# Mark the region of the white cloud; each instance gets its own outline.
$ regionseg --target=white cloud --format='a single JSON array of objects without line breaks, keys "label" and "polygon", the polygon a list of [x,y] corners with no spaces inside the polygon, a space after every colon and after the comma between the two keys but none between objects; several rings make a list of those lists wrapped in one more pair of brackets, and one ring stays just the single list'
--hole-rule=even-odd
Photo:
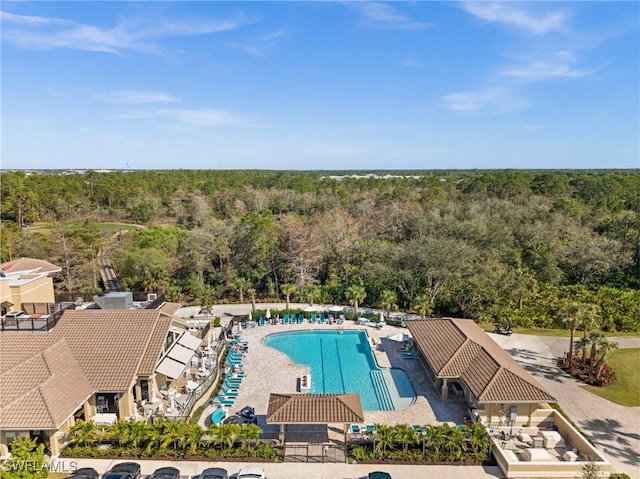
[{"label": "white cloud", "polygon": [[573,79],[586,77],[592,75],[598,71],[598,69],[580,69],[575,67],[576,60],[573,54],[568,51],[564,50],[558,52],[549,58],[534,61],[524,64],[513,66],[503,68],[500,72],[502,75],[514,78],[524,82],[532,82],[559,79]]},{"label": "white cloud", "polygon": [[522,110],[527,108],[528,104],[525,99],[520,98],[509,91],[501,88],[490,88],[480,91],[464,91],[456,92],[445,95],[443,99],[446,107],[450,110],[458,113],[469,114],[483,113],[484,114],[503,114]]},{"label": "white cloud", "polygon": [[401,61],[401,65],[406,68],[413,69],[422,67],[422,63],[416,60],[410,58],[406,58]]},{"label": "white cloud", "polygon": [[225,111],[209,109],[164,109],[157,112],[168,116],[181,123],[201,127],[216,127],[242,124],[246,121],[239,115]]},{"label": "white cloud", "polygon": [[139,104],[158,103],[169,103],[178,102],[179,99],[167,93],[147,90],[115,90],[99,97],[104,101],[115,103]]},{"label": "white cloud", "polygon": [[159,47],[153,41],[168,37],[210,34],[238,29],[252,21],[240,17],[233,20],[208,21],[192,20],[172,20],[162,19],[154,21],[146,19],[127,19],[110,28],[84,24],[70,20],[48,17],[18,15],[2,12],[0,17],[3,22],[3,38],[23,48],[37,50],[70,49],[104,52],[121,55],[128,51],[137,51],[151,53],[159,53]]},{"label": "white cloud", "polygon": [[462,8],[467,12],[485,21],[501,23],[525,30],[537,34],[541,34],[553,31],[563,31],[570,13],[563,11],[555,11],[541,15],[534,14],[523,9],[521,4],[514,2],[485,2],[476,1],[462,3]]},{"label": "white cloud", "polygon": [[244,43],[232,42],[228,42],[223,45],[229,48],[233,48],[242,50],[254,56],[264,56],[268,51],[276,42],[278,40],[289,35],[289,31],[285,29],[281,29],[266,34],[256,39],[248,41]]},{"label": "white cloud", "polygon": [[428,28],[429,24],[415,20],[407,16],[402,15],[393,7],[386,4],[374,2],[353,2],[346,4],[357,9],[361,16],[360,25],[373,28],[388,30],[414,30]]}]

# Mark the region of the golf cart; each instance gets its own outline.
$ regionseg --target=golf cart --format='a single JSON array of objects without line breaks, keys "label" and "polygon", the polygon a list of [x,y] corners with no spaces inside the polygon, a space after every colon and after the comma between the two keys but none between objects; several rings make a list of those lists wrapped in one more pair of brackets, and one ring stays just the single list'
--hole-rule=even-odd
[{"label": "golf cart", "polygon": [[494,331],[492,331],[496,334],[511,335],[513,332],[509,321],[503,321],[501,322],[495,322],[494,325]]},{"label": "golf cart", "polygon": [[241,410],[238,414],[244,421],[246,423],[250,423],[257,424],[257,417],[256,417],[254,408],[250,406],[247,406]]}]

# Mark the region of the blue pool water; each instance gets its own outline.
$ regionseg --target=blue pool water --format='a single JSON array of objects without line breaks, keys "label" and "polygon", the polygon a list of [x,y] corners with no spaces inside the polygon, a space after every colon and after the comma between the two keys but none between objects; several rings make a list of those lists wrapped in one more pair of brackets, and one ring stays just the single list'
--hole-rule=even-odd
[{"label": "blue pool water", "polygon": [[363,410],[371,411],[382,410],[395,410],[409,407],[415,400],[415,392],[408,377],[404,371],[399,369],[381,369],[377,365],[365,331],[299,331],[269,335],[264,340],[265,344],[286,354],[293,362],[305,365],[309,368],[311,376],[311,392],[332,394],[359,393]]}]

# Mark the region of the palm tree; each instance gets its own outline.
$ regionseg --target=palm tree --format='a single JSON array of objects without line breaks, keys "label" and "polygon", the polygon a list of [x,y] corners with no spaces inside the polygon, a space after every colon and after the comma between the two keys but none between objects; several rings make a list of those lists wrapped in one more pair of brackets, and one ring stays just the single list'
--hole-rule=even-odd
[{"label": "palm tree", "polygon": [[244,423],[240,428],[239,434],[238,438],[242,441],[242,448],[247,448],[248,442],[253,440],[256,445],[262,431],[260,427],[255,424],[251,423]]},{"label": "palm tree", "polygon": [[460,460],[464,452],[465,434],[457,427],[452,427],[445,423],[442,427],[444,436],[444,447],[449,451],[449,459],[455,461]]},{"label": "palm tree", "polygon": [[471,426],[469,436],[470,444],[474,453],[479,461],[484,461],[488,453],[488,446],[490,439],[486,429],[480,422],[474,422]]},{"label": "palm tree", "polygon": [[[587,342],[587,337],[589,332],[599,327],[599,322],[600,310],[599,306],[591,303],[585,303],[581,309],[580,322],[580,326],[583,330],[583,339]],[[583,362],[586,358],[586,350],[587,349],[583,350],[582,358]]]},{"label": "palm tree", "polygon": [[147,433],[149,429],[149,424],[144,421],[126,421],[127,426],[127,431],[126,435],[127,439],[127,442],[131,444],[132,448],[137,449],[141,441],[146,438]]},{"label": "palm tree", "polygon": [[349,301],[354,305],[354,311],[357,316],[358,312],[359,305],[366,297],[366,292],[365,287],[359,284],[355,284],[348,287],[346,291],[346,296]]},{"label": "palm tree", "polygon": [[394,291],[390,290],[383,290],[380,301],[380,305],[386,312],[387,322],[390,318],[391,310],[397,308],[397,295]]},{"label": "palm tree", "polygon": [[239,296],[239,302],[242,303],[244,302],[244,292],[250,287],[250,283],[249,280],[243,277],[237,277],[233,283],[233,287],[237,290],[238,290]]},{"label": "palm tree", "polygon": [[208,427],[206,433],[208,437],[209,443],[214,446],[218,446],[221,445],[220,438],[220,433],[221,425],[212,423]]},{"label": "palm tree", "polygon": [[251,288],[247,288],[247,294],[250,296],[251,300],[252,308],[252,312],[255,313],[256,309],[256,289],[253,287],[249,287]]},{"label": "palm tree", "polygon": [[424,319],[432,313],[433,307],[431,300],[428,294],[424,294],[416,297],[413,308],[421,315],[423,319]]},{"label": "palm tree", "polygon": [[290,308],[290,296],[296,292],[297,288],[295,284],[287,283],[286,284],[282,284],[280,288],[282,293],[285,295],[286,303],[286,309],[289,310]]},{"label": "palm tree", "polygon": [[172,448],[177,451],[179,443],[184,434],[184,425],[186,424],[180,421],[170,420],[166,420],[162,422],[164,427],[164,431],[163,440],[160,446],[161,449],[168,449],[171,444]]},{"label": "palm tree", "polygon": [[373,433],[372,437],[375,443],[374,453],[374,457],[377,457],[377,453],[380,452],[380,456],[383,458],[387,448],[393,448],[394,443],[395,439],[395,433],[394,428],[387,425],[379,424],[375,424],[375,433]]},{"label": "palm tree", "polygon": [[191,455],[195,455],[199,447],[202,443],[205,432],[197,423],[185,423],[184,434],[181,441],[185,451],[188,451]]},{"label": "palm tree", "polygon": [[431,450],[431,456],[434,461],[440,460],[444,437],[442,433],[442,428],[431,425],[425,427],[427,433],[424,439],[425,441],[425,445],[430,452]]},{"label": "palm tree", "polygon": [[418,441],[418,437],[415,430],[411,426],[407,424],[399,424],[394,427],[395,433],[395,439],[402,444],[403,452],[408,452],[409,444],[416,444]]},{"label": "palm tree", "polygon": [[574,338],[575,332],[580,322],[580,303],[574,301],[566,303],[561,309],[560,312],[562,315],[561,321],[568,326],[570,330],[570,343],[568,361],[568,366],[570,370],[573,365]]},{"label": "palm tree", "polygon": [[128,430],[127,427],[126,422],[119,418],[117,421],[109,426],[107,432],[110,436],[114,436],[117,438],[117,442],[118,446],[124,446],[128,440],[127,435]]},{"label": "palm tree", "polygon": [[76,444],[80,444],[85,447],[90,443],[95,442],[99,437],[99,431],[98,427],[93,420],[88,421],[78,420],[74,426],[72,427],[70,432],[73,436],[72,443]]},{"label": "palm tree", "polygon": [[309,285],[304,289],[303,294],[307,302],[312,306],[316,300],[320,297],[322,292],[320,287],[316,285]]},{"label": "palm tree", "polygon": [[164,438],[165,431],[164,420],[155,423],[150,426],[147,431],[146,436],[147,441],[145,451],[146,453],[150,453],[156,450],[159,455],[165,454],[166,450],[162,448],[162,442]]},{"label": "palm tree", "polygon": [[226,447],[226,449],[231,449],[235,441],[239,436],[240,432],[240,425],[231,423],[221,425],[218,431],[218,440],[221,446]]},{"label": "palm tree", "polygon": [[609,341],[605,340],[600,344],[598,352],[598,358],[596,374],[596,380],[600,380],[602,372],[606,362],[606,359],[610,353],[618,349],[618,342]]}]

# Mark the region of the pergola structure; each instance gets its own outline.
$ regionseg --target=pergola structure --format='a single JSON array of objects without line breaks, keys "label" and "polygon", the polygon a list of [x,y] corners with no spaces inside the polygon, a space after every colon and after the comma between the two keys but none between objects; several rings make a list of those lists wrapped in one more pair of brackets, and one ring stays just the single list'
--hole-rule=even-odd
[{"label": "pergola structure", "polygon": [[271,393],[266,418],[266,424],[276,424],[280,426],[279,442],[284,443],[287,425],[294,424],[320,424],[343,423],[345,434],[350,423],[364,423],[364,417],[359,394],[285,394]]}]

